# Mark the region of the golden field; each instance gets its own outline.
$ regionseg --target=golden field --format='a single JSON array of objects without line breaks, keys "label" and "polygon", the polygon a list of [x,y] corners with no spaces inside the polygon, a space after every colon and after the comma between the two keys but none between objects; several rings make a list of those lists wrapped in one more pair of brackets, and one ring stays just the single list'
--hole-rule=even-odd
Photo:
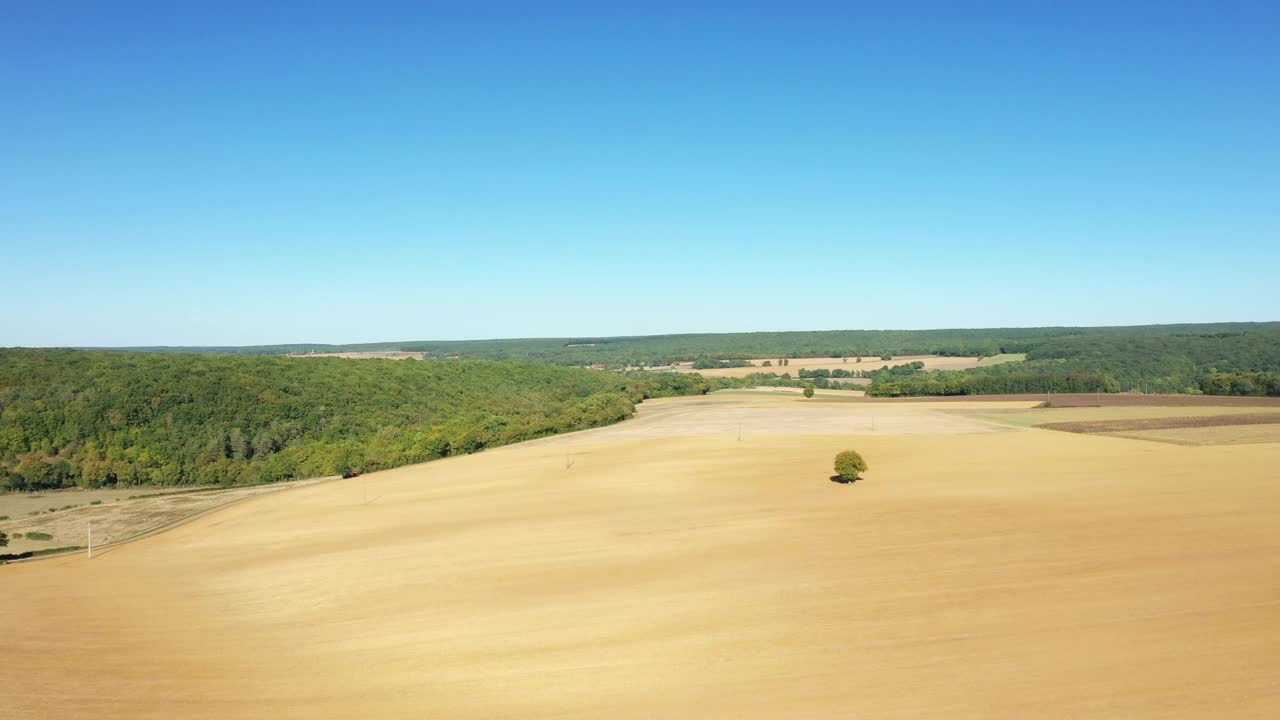
[{"label": "golden field", "polygon": [[[695,372],[707,378],[728,377],[743,377],[758,372],[791,373],[794,377],[800,370],[837,369],[870,371],[916,361],[923,361],[926,370],[960,370],[974,368],[983,364],[984,358],[925,355],[896,357],[892,360],[886,361],[877,356],[863,358],[860,364],[856,356],[847,359],[826,357],[790,358],[786,367],[777,366],[777,358],[770,361],[775,364],[770,367],[763,367],[764,359],[750,360],[751,367],[719,368],[694,370],[692,362],[680,363],[672,367],[681,372]],[[988,364],[992,364],[992,359],[985,359]]]},{"label": "golden field", "polygon": [[[89,559],[79,555],[0,567],[7,605],[0,626],[12,678],[0,688],[0,718],[22,718],[1266,718],[1280,715],[1280,443],[1188,446],[1026,428],[969,414],[967,403],[859,404],[760,394],[651,401],[628,423],[385,472],[264,495]],[[866,479],[850,486],[829,482],[832,455],[845,447],[859,448],[871,466]],[[983,406],[1018,413],[1028,402]]]}]

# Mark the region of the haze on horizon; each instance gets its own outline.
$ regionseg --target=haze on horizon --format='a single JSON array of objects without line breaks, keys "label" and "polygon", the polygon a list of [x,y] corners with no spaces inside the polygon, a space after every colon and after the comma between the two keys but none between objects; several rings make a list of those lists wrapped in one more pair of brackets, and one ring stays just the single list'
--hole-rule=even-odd
[{"label": "haze on horizon", "polygon": [[306,8],[233,3],[211,8],[140,2],[32,4],[10,8],[0,31],[0,158],[0,249],[7,269],[0,346],[232,345],[849,328],[933,328],[1259,321],[1280,319],[1274,275],[1280,264],[1280,83],[1280,9],[1264,3],[1074,4],[1068,8],[955,8],[944,2],[859,10],[815,2],[791,6],[647,4],[643,9],[487,3],[457,7]]}]

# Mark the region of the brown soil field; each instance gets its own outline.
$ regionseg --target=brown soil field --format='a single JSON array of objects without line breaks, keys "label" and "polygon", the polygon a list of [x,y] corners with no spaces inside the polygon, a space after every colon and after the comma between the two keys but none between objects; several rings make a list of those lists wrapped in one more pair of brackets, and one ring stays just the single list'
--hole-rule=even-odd
[{"label": "brown soil field", "polygon": [[1079,433],[1110,433],[1181,428],[1197,428],[1223,426],[1276,424],[1280,422],[1280,413],[1257,412],[1257,413],[1150,418],[1046,423],[1035,426],[1045,429]]},{"label": "brown soil field", "polygon": [[426,357],[426,352],[390,351],[372,351],[370,352],[349,352],[327,353],[290,353],[287,357],[303,358],[335,357],[353,359],[390,359],[399,360],[412,359],[421,360]]},{"label": "brown soil field", "polygon": [[1268,424],[1264,425],[1237,425],[1210,427],[1176,428],[1134,431],[1107,434],[1111,436],[1185,445],[1221,445],[1267,443],[1280,443],[1280,424]]},{"label": "brown soil field", "polygon": [[[1190,417],[1237,416],[1247,414],[1274,414],[1274,407],[1201,406],[1197,407],[1161,406],[1148,407],[1140,406],[1114,406],[1110,407],[1088,406],[1042,408],[1032,405],[1030,409],[1010,409],[1007,403],[982,404],[978,401],[966,404],[955,404],[955,413],[965,417],[1028,428],[1055,423],[1128,421],[1129,420]],[[940,403],[929,406],[950,409],[949,405]]]},{"label": "brown soil field", "polygon": [[[82,554],[0,567],[6,606],[0,633],[17,681],[0,685],[0,718],[657,718],[1260,718],[1280,716],[1280,485],[1274,481],[1280,444],[1181,447],[1090,435],[1011,428],[944,412],[953,403],[882,405],[716,396],[649,403],[628,423],[365,476],[371,502],[361,502],[360,480],[334,481],[256,498],[86,561]],[[848,486],[828,481],[835,451],[858,448],[871,466],[864,480]]]}]

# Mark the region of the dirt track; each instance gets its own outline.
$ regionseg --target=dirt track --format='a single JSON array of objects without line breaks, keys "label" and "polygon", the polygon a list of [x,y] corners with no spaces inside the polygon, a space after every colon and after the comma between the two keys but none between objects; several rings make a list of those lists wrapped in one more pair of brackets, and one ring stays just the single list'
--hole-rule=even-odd
[{"label": "dirt track", "polygon": [[[187,718],[682,718],[1260,718],[1280,715],[1280,486],[1274,481],[1280,444],[1186,447],[1040,430],[865,435],[829,413],[865,414],[870,406],[776,399],[779,413],[797,408],[829,419],[784,423],[796,432],[729,435],[718,398],[671,401],[666,419],[696,429],[699,412],[709,412],[705,434],[665,432],[656,413],[649,430],[627,434],[620,426],[370,475],[368,505],[357,482],[339,481],[262,497],[87,561],[81,556],[0,568],[7,608],[0,621],[7,657],[20,664],[22,683],[0,684],[0,717]],[[872,464],[866,480],[848,487],[827,481],[833,452],[852,445]],[[927,425],[938,411],[903,405]]]}]

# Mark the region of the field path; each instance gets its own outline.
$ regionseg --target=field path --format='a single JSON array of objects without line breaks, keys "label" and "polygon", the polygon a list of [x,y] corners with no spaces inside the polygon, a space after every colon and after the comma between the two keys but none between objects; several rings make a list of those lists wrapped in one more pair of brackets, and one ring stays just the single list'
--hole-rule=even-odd
[{"label": "field path", "polygon": [[[5,607],[0,635],[18,681],[0,685],[0,718],[829,718],[1259,718],[1280,716],[1280,655],[1280,444],[1186,447],[1076,434],[1019,430],[947,415],[925,405],[903,405],[900,431],[858,432],[866,405],[710,398],[654,402],[635,422],[366,476],[369,502],[363,503],[360,478],[265,495],[86,561],[81,555],[0,568]],[[872,466],[866,480],[850,486],[828,482],[832,455],[847,446],[859,447]],[[736,439],[735,412],[754,430]]]}]

